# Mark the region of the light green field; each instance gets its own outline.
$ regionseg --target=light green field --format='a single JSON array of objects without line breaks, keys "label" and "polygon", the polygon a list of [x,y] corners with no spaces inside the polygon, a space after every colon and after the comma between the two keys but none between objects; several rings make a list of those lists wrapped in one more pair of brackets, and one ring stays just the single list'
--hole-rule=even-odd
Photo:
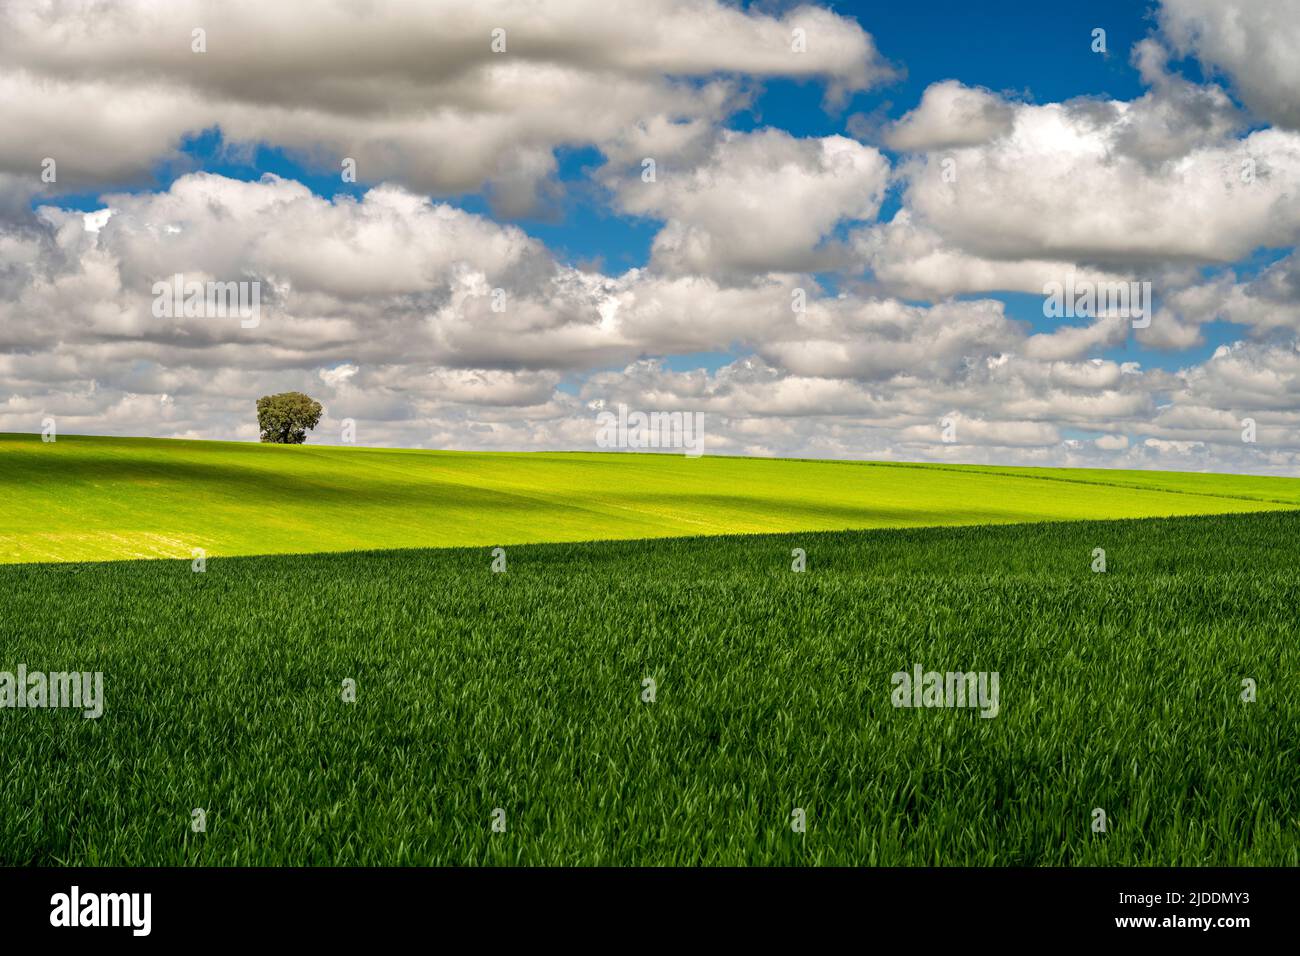
[{"label": "light green field", "polygon": [[601,453],[475,453],[68,436],[46,444],[37,435],[0,435],[0,563],[189,557],[194,547],[215,556],[450,546],[473,546],[678,536],[1173,516],[1300,508],[1300,479],[1133,471],[1030,469]]}]

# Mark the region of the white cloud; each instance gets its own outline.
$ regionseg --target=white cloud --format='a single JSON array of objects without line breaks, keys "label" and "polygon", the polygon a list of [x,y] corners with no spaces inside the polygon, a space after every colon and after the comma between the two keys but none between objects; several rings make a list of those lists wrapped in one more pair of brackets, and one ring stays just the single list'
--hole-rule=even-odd
[{"label": "white cloud", "polygon": [[[934,298],[970,292],[1009,291],[1041,293],[1045,284],[1072,275],[1087,282],[1147,280],[1164,285],[1190,265],[1232,262],[1262,247],[1288,247],[1300,239],[1300,134],[1269,128],[1242,135],[1243,117],[1221,88],[1194,84],[1168,70],[1168,51],[1152,38],[1137,44],[1133,60],[1150,92],[1130,101],[1083,99],[1038,105],[1018,102],[950,80],[930,85],[918,106],[887,130],[886,142],[910,153],[895,173],[904,184],[903,205],[890,222],[860,228],[851,235],[855,258],[884,290],[914,298]],[[1189,334],[1172,321],[1166,328],[1145,334],[1147,342],[1187,342]]]},{"label": "white cloud", "polygon": [[1300,61],[1295,54],[1300,47],[1300,17],[1292,0],[1162,0],[1158,18],[1164,35],[1180,54],[1196,56],[1205,66],[1227,74],[1247,105],[1259,116],[1278,125],[1300,131]]},{"label": "white cloud", "polygon": [[850,240],[859,262],[869,268],[874,279],[890,292],[916,299],[942,298],[962,293],[1012,291],[1041,294],[1047,284],[1073,273],[1078,281],[1100,283],[1134,279],[1133,273],[1079,266],[1067,259],[1020,258],[1008,259],[985,258],[946,244],[936,229],[917,225],[910,210],[903,208],[890,221],[855,230]]},{"label": "white cloud", "polygon": [[1064,326],[1051,332],[1037,334],[1029,338],[1025,345],[1025,354],[1033,358],[1050,361],[1080,358],[1098,350],[1122,345],[1127,338],[1130,319],[1117,316],[1104,316],[1093,320],[1088,326]]},{"label": "white cloud", "polygon": [[[944,242],[966,254],[994,260],[1059,260],[1131,270],[1189,261],[1230,262],[1262,246],[1288,246],[1300,238],[1300,135],[1272,129],[1253,132],[1244,139],[1199,145],[1154,165],[1133,147],[1140,108],[1132,102],[1018,105],[1012,133],[992,143],[953,150],[950,157],[930,153],[906,162],[901,171],[907,182],[906,201],[916,227],[933,230]],[[1241,176],[1244,161],[1252,160],[1257,174],[1249,182]],[[954,160],[955,182],[944,176],[943,159]]]},{"label": "white cloud", "polygon": [[[893,74],[858,23],[809,5],[776,18],[712,0],[662,0],[615,6],[599,0],[557,0],[541,5],[523,0],[397,0],[384,4],[382,17],[368,4],[243,0],[134,0],[108,5],[87,0],[0,7],[0,129],[22,131],[0,139],[0,171],[37,178],[43,157],[59,161],[59,189],[145,179],[159,159],[174,158],[183,135],[219,126],[229,143],[267,142],[301,152],[325,168],[339,169],[344,157],[355,159],[362,181],[392,180],[429,193],[459,193],[490,183],[501,205],[515,212],[529,205],[553,168],[557,146],[611,143],[636,124],[674,120],[714,123],[739,103],[737,77],[820,78],[836,96],[870,87]],[[805,30],[806,52],[792,51],[792,32]],[[193,52],[192,31],[204,29],[206,52]],[[505,52],[492,51],[492,32],[505,30]]]},{"label": "white cloud", "polygon": [[[524,232],[390,186],[330,201],[275,176],[252,184],[198,173],[178,180],[166,192],[113,195],[111,216],[90,214],[99,229],[86,230],[86,214],[48,207],[24,229],[0,230],[0,396],[0,430],[34,430],[46,413],[58,416],[61,430],[255,439],[251,401],[269,391],[297,389],[319,397],[328,412],[315,440],[336,441],[342,418],[355,419],[360,443],[489,448],[593,448],[592,403],[622,401],[639,408],[705,411],[712,452],[956,461],[1154,465],[1225,462],[1242,469],[1287,470],[1295,466],[1294,425],[1300,425],[1300,361],[1294,347],[1245,343],[1174,375],[1096,357],[1128,334],[1124,320],[1103,319],[1038,335],[995,300],[953,301],[927,306],[847,292],[826,296],[805,276],[771,273],[736,282],[634,269],[616,276],[566,267]],[[153,317],[152,283],[178,272],[189,278],[260,281],[266,290],[262,322],[249,330],[235,320]],[[672,371],[654,357],[731,350],[743,356],[719,369]],[[1233,425],[1248,410],[1260,420],[1260,444],[1244,449]],[[1063,441],[1065,428],[1133,436],[1133,443]],[[958,442],[943,442],[939,422],[946,416],[958,421]],[[793,289],[807,289],[806,311],[791,311]],[[491,306],[497,288],[505,294],[501,312]]]},{"label": "white cloud", "polygon": [[1293,335],[1300,330],[1300,255],[1293,253],[1262,270],[1250,280],[1239,281],[1233,271],[1227,271],[1209,281],[1191,284],[1171,291],[1148,329],[1138,334],[1144,344],[1169,349],[1186,348],[1201,342],[1201,326],[1214,321],[1223,321],[1247,327],[1252,337],[1261,338],[1281,332]]},{"label": "white cloud", "polygon": [[[337,442],[342,419],[355,419],[359,443],[472,448],[593,448],[595,406],[621,401],[642,409],[704,411],[711,453],[1300,472],[1300,369],[1295,255],[1257,273],[1239,267],[1203,275],[1202,267],[1293,244],[1300,229],[1300,133],[1279,127],[1242,134],[1242,115],[1219,86],[1192,83],[1170,71],[1170,46],[1222,62],[1252,109],[1287,125],[1286,72],[1274,90],[1252,65],[1231,60],[1239,47],[1270,63],[1251,22],[1245,39],[1180,34],[1167,12],[1164,33],[1138,45],[1133,60],[1150,92],[1131,101],[1080,100],[1036,105],[951,81],[936,83],[885,135],[906,156],[895,172],[878,150],[841,135],[799,138],[777,128],[740,132],[719,128],[765,77],[820,78],[834,97],[881,82],[889,70],[857,23],[809,6],[774,17],[712,0],[681,0],[616,9],[594,2],[393,3],[391,17],[366,17],[359,6],[247,2],[101,5],[73,0],[0,11],[0,128],[25,134],[0,138],[0,430],[32,431],[51,413],[62,430],[255,439],[252,400],[268,391],[305,390],[327,406],[314,441]],[[498,210],[517,212],[555,193],[556,148],[587,145],[604,153],[589,195],[660,223],[648,265],[618,273],[569,264],[524,231],[428,197],[486,186]],[[358,198],[326,198],[289,179],[242,182],[204,172],[181,176],[163,191],[113,191],[90,213],[50,204],[29,215],[43,155],[58,156],[58,188],[141,181],[159,160],[187,161],[174,153],[181,134],[218,125],[230,143],[262,141],[310,154],[326,169],[354,156],[362,179],[384,182]],[[1106,357],[1129,341],[1129,321],[1114,316],[1049,325],[1017,321],[1000,300],[952,297],[1005,290],[1034,294],[1073,273],[1076,281],[1153,280],[1161,308],[1136,341],[1145,347],[1193,348],[1210,322],[1235,323],[1245,339],[1169,370]],[[180,272],[188,279],[259,282],[263,313],[255,329],[234,320],[154,317],[152,285]],[[895,173],[905,190],[889,222],[875,221]],[[189,53],[189,30],[202,22],[210,52]],[[490,53],[491,27],[506,27],[508,54]],[[808,54],[790,51],[794,27],[807,29]],[[1258,422],[1258,442],[1241,442],[1242,418]],[[655,182],[641,181],[644,158],[656,159]],[[818,274],[844,270],[822,289]]]},{"label": "white cloud", "polygon": [[724,132],[711,149],[692,166],[684,156],[662,153],[656,160],[655,181],[645,182],[640,163],[630,170],[612,167],[604,175],[623,211],[667,220],[654,242],[653,265],[666,272],[719,275],[821,271],[844,263],[844,254],[826,240],[839,222],[871,219],[879,209],[889,177],[889,162],[876,150],[841,136],[799,140],[780,130],[768,129],[752,133]]},{"label": "white cloud", "polygon": [[931,151],[982,144],[1010,133],[1013,127],[1015,109],[1012,104],[986,90],[966,86],[955,80],[948,80],[930,85],[924,92],[920,105],[893,124],[885,133],[886,143],[893,149],[905,151]]}]

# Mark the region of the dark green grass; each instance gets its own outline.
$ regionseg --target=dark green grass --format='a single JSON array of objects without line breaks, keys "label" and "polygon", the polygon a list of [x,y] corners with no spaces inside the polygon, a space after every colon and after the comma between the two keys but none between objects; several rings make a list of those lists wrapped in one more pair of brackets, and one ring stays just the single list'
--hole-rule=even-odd
[{"label": "dark green grass", "polygon": [[[106,713],[98,722],[68,711],[0,711],[0,861],[10,864],[1240,864],[1300,864],[1299,512],[1200,518],[511,547],[507,574],[491,574],[488,549],[214,559],[200,575],[185,561],[0,567],[0,668],[104,670]],[[1002,714],[982,720],[973,711],[893,709],[890,676],[919,662],[929,669],[999,671]],[[790,572],[791,547],[807,549],[808,572]],[[1108,573],[1090,572],[1092,548],[1107,549]],[[1109,833],[1090,832],[1092,808],[1108,812]],[[807,809],[808,833],[790,831],[792,808]],[[1258,681],[1258,702],[1240,701],[1242,677]],[[190,832],[193,807],[207,809],[207,833]],[[507,833],[490,832],[492,808],[507,810]],[[639,700],[644,676],[658,682],[656,703]],[[341,702],[343,678],[357,680],[358,702]]]}]

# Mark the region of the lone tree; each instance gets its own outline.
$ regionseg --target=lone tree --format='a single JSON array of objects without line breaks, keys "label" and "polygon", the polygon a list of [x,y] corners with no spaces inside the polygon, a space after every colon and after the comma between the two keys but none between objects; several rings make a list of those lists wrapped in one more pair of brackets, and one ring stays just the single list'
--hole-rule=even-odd
[{"label": "lone tree", "polygon": [[256,403],[261,441],[265,443],[300,444],[305,442],[306,430],[314,428],[319,422],[323,412],[322,405],[301,392],[286,392],[259,398]]}]

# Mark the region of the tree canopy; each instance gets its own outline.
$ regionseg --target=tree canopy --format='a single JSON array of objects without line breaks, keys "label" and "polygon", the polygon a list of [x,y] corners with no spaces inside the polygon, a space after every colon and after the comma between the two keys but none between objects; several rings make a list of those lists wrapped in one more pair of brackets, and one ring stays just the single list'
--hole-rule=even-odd
[{"label": "tree canopy", "polygon": [[268,443],[300,444],[305,442],[306,431],[313,428],[318,424],[323,413],[323,406],[301,392],[287,392],[260,397],[256,404],[261,442]]}]

